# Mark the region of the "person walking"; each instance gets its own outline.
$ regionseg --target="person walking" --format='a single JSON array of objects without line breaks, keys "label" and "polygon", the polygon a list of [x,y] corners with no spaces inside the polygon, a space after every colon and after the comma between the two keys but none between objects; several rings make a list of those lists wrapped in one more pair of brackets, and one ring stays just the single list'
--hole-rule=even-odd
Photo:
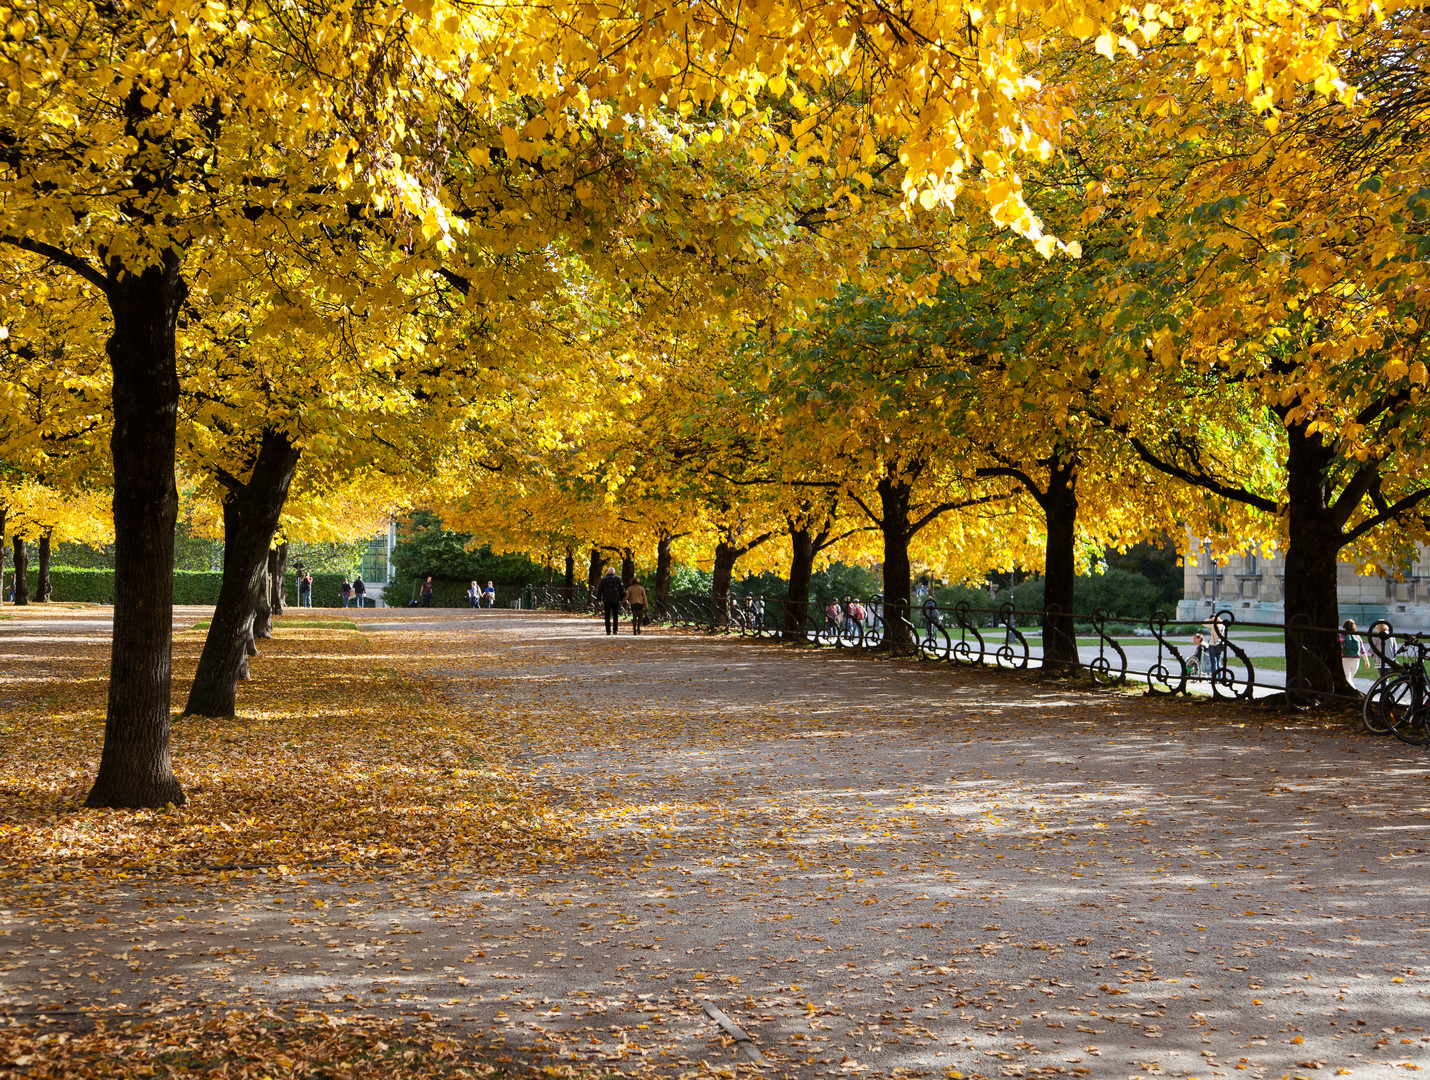
[{"label": "person walking", "polygon": [[365,601],[366,585],[359,574],[353,582],[353,591],[356,607],[360,608],[364,607]]},{"label": "person walking", "polygon": [[638,635],[642,633],[642,625],[648,600],[646,591],[637,578],[633,578],[630,584],[625,590],[625,598],[630,607],[632,619],[632,633]]},{"label": "person walking", "polygon": [[466,594],[470,609],[471,608],[475,609],[480,607],[480,590],[477,582],[472,580]]},{"label": "person walking", "polygon": [[1209,630],[1209,637],[1206,653],[1208,664],[1206,674],[1213,679],[1217,677],[1225,664],[1226,644],[1226,624],[1218,615],[1214,615],[1203,623]]},{"label": "person walking", "polygon": [[1354,620],[1348,618],[1343,624],[1340,639],[1340,648],[1346,681],[1354,688],[1354,680],[1362,662],[1362,657],[1366,650],[1364,642],[1357,634]]},{"label": "person walking", "polygon": [[433,584],[431,576],[427,576],[420,589],[420,598],[421,606],[427,608],[432,607],[433,601]]},{"label": "person walking", "polygon": [[1398,670],[1399,666],[1395,661],[1398,650],[1398,642],[1389,623],[1384,620],[1378,620],[1370,626],[1368,646],[1369,658],[1376,669],[1378,677],[1382,677],[1394,670]]},{"label": "person walking", "polygon": [[310,573],[305,571],[299,579],[298,588],[298,599],[300,607],[312,607],[312,595],[313,579]]},{"label": "person walking", "polygon": [[485,607],[490,610],[494,608],[496,591],[493,583],[490,579],[486,585],[484,592]]},{"label": "person walking", "polygon": [[345,609],[350,606],[350,599],[352,592],[352,586],[348,579],[344,577],[340,586],[340,590],[341,606]]},{"label": "person walking", "polygon": [[620,606],[626,591],[613,567],[607,567],[605,574],[598,583],[596,592],[603,605],[606,635],[613,635],[618,633]]}]

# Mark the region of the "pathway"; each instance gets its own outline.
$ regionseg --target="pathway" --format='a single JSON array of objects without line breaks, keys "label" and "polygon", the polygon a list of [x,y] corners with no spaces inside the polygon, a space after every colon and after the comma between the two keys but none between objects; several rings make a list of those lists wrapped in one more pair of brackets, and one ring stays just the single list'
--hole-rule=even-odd
[{"label": "pathway", "polygon": [[[500,1054],[617,1067],[752,1064],[795,1075],[1066,1076],[1399,1076],[1430,1065],[1430,876],[1430,760],[1404,746],[1335,727],[1213,706],[1066,691],[1027,679],[837,653],[794,653],[766,643],[668,634],[606,638],[595,621],[509,612],[386,612],[350,613],[398,649],[405,633],[489,635],[500,662],[460,674],[469,721],[520,752],[532,777],[609,843],[610,856],[467,881],[408,874],[347,883],[314,875],[204,892],[142,885],[101,900],[77,896],[68,920],[46,925],[0,911],[0,1012],[74,1011],[100,1001],[140,1010],[258,1002],[345,1011],[405,1013],[485,1034]],[[710,1003],[753,1038],[740,1044],[709,1020]]]}]

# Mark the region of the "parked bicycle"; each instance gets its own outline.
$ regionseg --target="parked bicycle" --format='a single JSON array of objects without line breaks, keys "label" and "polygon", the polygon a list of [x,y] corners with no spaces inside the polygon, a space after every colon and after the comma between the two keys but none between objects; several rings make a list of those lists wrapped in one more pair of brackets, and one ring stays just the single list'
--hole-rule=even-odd
[{"label": "parked bicycle", "polygon": [[1373,731],[1388,731],[1409,745],[1430,746],[1430,677],[1427,673],[1425,663],[1430,646],[1419,634],[1405,642],[1397,659],[1398,670],[1390,672],[1378,679],[1367,695],[1363,708],[1363,717],[1368,728]]}]

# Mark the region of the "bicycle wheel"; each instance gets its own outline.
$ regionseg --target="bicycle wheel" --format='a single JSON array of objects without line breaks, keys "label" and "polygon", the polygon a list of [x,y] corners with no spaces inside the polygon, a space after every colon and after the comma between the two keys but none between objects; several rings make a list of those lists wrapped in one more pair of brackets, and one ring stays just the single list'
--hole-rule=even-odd
[{"label": "bicycle wheel", "polygon": [[1382,690],[1380,697],[1382,718],[1388,729],[1397,738],[1411,745],[1424,746],[1430,743],[1430,702],[1426,701],[1425,687],[1415,672],[1403,674],[1397,682]]},{"label": "bicycle wheel", "polygon": [[[1364,699],[1362,713],[1363,724],[1367,731],[1377,734],[1388,734],[1390,730],[1384,714],[1381,699],[1383,694],[1394,692],[1396,684],[1403,679],[1402,673],[1393,672],[1379,678],[1372,686]],[[1403,691],[1408,694],[1408,687]]]}]

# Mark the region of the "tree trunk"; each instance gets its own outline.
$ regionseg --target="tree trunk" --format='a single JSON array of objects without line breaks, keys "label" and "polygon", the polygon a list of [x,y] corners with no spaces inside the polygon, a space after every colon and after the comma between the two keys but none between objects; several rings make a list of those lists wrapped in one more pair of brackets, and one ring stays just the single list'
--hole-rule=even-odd
[{"label": "tree trunk", "polygon": [[654,587],[654,617],[663,620],[669,617],[669,599],[672,569],[671,536],[662,530],[658,540],[656,568]]},{"label": "tree trunk", "polygon": [[816,551],[813,537],[808,527],[794,528],[790,533],[792,549],[787,595],[783,616],[782,639],[787,642],[805,640],[809,591]]},{"label": "tree trunk", "polygon": [[568,545],[566,549],[563,587],[566,607],[574,606],[575,588],[575,565],[574,546]]},{"label": "tree trunk", "polygon": [[632,549],[627,547],[622,549],[622,565],[621,576],[623,585],[628,587],[634,579],[636,574],[636,566]]},{"label": "tree trunk", "polygon": [[161,263],[137,272],[109,266],[109,301],[113,322],[107,349],[113,374],[112,405],[113,514],[115,531],[114,615],[105,739],[97,777],[85,804],[90,807],[160,807],[186,801],[170,762],[170,735],[173,553],[178,500],[175,479],[176,420],[179,392],[175,358],[175,324],[187,291],[176,252],[168,247],[159,258]]},{"label": "tree trunk", "polygon": [[52,530],[47,529],[40,539],[38,546],[38,565],[37,598],[38,602],[47,603],[51,600],[52,586],[50,576],[51,552],[51,538]]},{"label": "tree trunk", "polygon": [[[1337,575],[1338,554],[1344,539],[1329,502],[1325,473],[1333,456],[1317,435],[1308,434],[1304,424],[1287,426],[1288,447],[1286,493],[1288,516],[1288,542],[1285,554],[1285,622],[1288,628],[1285,641],[1288,688],[1354,693],[1344,675],[1340,650]],[[1291,629],[1297,621],[1311,629]]]},{"label": "tree trunk", "polygon": [[272,638],[272,609],[270,601],[270,579],[268,557],[266,552],[262,558],[259,573],[260,581],[253,605],[252,635],[255,640],[267,640]]},{"label": "tree trunk", "polygon": [[228,492],[223,505],[225,538],[223,575],[220,593],[184,713],[210,717],[235,715],[237,681],[248,677],[247,657],[257,653],[253,643],[256,612],[272,603],[268,569],[273,552],[270,547],[300,454],[285,435],[265,428],[249,481]]},{"label": "tree trunk", "polygon": [[711,622],[712,627],[723,627],[727,625],[729,613],[729,592],[735,564],[743,550],[734,547],[723,538],[718,542],[715,552],[712,573]]},{"label": "tree trunk", "polygon": [[5,604],[5,577],[4,570],[5,530],[7,523],[8,507],[0,504],[0,608]]},{"label": "tree trunk", "polygon": [[14,592],[14,603],[18,606],[28,605],[29,601],[28,574],[28,554],[24,540],[17,534],[13,539],[14,563],[14,574],[13,578]]},{"label": "tree trunk", "polygon": [[588,590],[594,592],[602,574],[602,560],[600,548],[593,547],[590,553],[588,571]]},{"label": "tree trunk", "polygon": [[909,514],[912,485],[902,477],[886,475],[879,482],[877,488],[881,503],[881,531],[883,535],[884,567],[884,643],[892,649],[911,646],[912,640],[906,620],[911,616],[911,570],[909,546],[911,536]]},{"label": "tree trunk", "polygon": [[1044,572],[1043,667],[1044,672],[1057,672],[1075,668],[1079,665],[1074,625],[1075,539],[1078,504],[1076,486],[1075,463],[1055,456],[1050,463],[1048,485],[1040,502],[1045,515],[1046,533]]},{"label": "tree trunk", "polygon": [[284,541],[276,547],[270,549],[269,563],[270,569],[270,605],[275,615],[282,615],[286,606],[286,584],[288,549],[288,542]]}]

